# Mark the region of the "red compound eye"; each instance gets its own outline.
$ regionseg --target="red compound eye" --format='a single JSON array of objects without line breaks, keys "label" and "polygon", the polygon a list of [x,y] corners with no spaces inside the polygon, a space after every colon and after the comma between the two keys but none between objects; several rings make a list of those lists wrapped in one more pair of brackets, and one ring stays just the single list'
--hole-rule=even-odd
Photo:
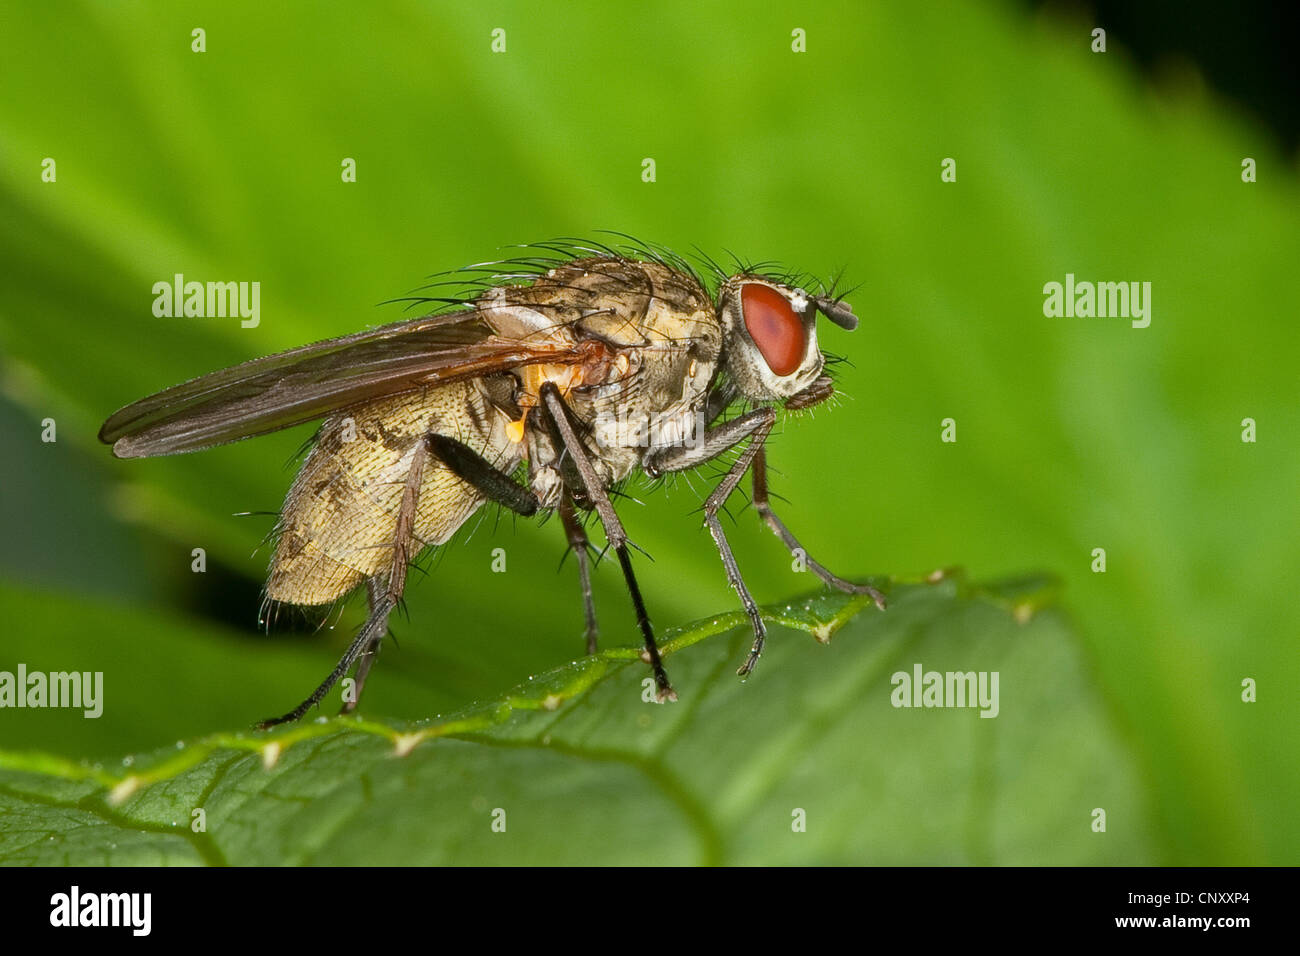
[{"label": "red compound eye", "polygon": [[741,290],[742,312],[746,328],[772,372],[779,376],[788,376],[800,368],[806,349],[806,339],[803,323],[786,298],[774,288],[758,283],[746,283]]}]

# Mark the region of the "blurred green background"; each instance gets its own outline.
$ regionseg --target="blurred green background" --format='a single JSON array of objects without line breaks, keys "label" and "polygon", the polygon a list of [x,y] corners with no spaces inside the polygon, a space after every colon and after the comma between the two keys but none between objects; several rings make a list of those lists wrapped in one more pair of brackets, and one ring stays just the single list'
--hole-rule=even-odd
[{"label": "blurred green background", "polygon": [[[113,409],[175,382],[259,355],[404,317],[381,302],[417,286],[428,273],[498,256],[504,244],[617,229],[675,247],[772,260],[828,276],[843,266],[862,327],[852,334],[822,324],[823,347],[848,357],[839,408],[788,421],[770,447],[785,518],[814,555],[844,574],[907,573],[960,563],[980,580],[1040,569],[1060,575],[1081,669],[1132,762],[1147,815],[1141,861],[1202,864],[1300,862],[1296,639],[1298,358],[1293,282],[1300,251],[1296,171],[1266,132],[1194,81],[1147,85],[1113,34],[1106,54],[1090,53],[1090,21],[999,4],[605,5],[389,3],[353,6],[198,3],[35,4],[5,12],[0,120],[0,576],[0,668],[104,670],[108,700],[98,721],[65,712],[0,711],[0,748],[104,759],[247,723],[290,706],[329,669],[361,615],[355,604],[324,634],[305,623],[260,635],[255,627],[271,517],[231,515],[278,509],[308,427],[177,459],[116,462],[94,434]],[[491,696],[581,650],[581,610],[559,527],[486,516],[413,576],[405,620],[367,688],[367,714],[415,719]],[[637,565],[654,619],[663,627],[734,607],[687,483],[621,508],[632,537],[655,558]],[[151,285],[178,273],[197,280],[261,281],[261,323],[153,316]],[[1042,286],[1065,278],[1153,283],[1153,322],[1044,317]],[[777,602],[810,587],[737,497],[733,542],[757,599]],[[595,580],[606,645],[635,643],[621,580],[605,566]],[[1037,774],[1076,758],[1065,747],[1038,754]],[[488,573],[494,546],[508,549],[509,573]],[[207,549],[209,573],[189,572],[193,547]],[[944,752],[945,723],[916,745]],[[909,831],[906,799],[884,826]],[[1242,158],[1258,161],[1258,183],[1241,182]],[[1258,703],[1241,702],[1242,679],[1258,681]],[[940,422],[956,419],[958,442],[940,442]],[[40,442],[42,419],[57,421],[57,443]],[[957,182],[940,182],[943,158],[957,160]],[[792,29],[806,30],[807,53],[791,52]],[[206,53],[191,52],[192,28],[206,30]],[[1258,442],[1240,440],[1245,417],[1257,421]],[[343,158],[356,159],[357,182],[341,181]],[[1097,547],[1107,550],[1107,573],[1089,570]],[[41,182],[44,158],[57,161],[57,182]],[[505,29],[506,52],[491,52],[493,29]],[[642,181],[643,159],[655,159],[656,181]]]}]

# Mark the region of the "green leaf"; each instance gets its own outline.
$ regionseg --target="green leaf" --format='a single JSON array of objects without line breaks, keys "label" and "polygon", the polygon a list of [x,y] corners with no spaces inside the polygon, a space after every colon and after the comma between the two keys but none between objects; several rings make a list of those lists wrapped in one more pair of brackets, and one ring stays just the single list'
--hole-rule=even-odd
[{"label": "green leaf", "polygon": [[[983,587],[936,576],[934,580],[893,585],[889,611],[879,613],[865,598],[825,592],[765,611],[774,628],[762,664],[746,683],[733,675],[749,637],[740,613],[719,616],[667,634],[663,645],[682,701],[668,706],[643,701],[646,670],[635,647],[610,650],[537,676],[498,698],[429,722],[392,722],[360,717],[325,719],[272,731],[217,734],[108,767],[48,755],[0,751],[0,864],[718,863],[1149,863],[1148,823],[1131,760],[1119,742],[1063,619],[1048,608],[1053,583],[1039,579]],[[893,707],[891,676],[919,664],[926,670],[999,672],[998,714],[985,720],[978,709]],[[1108,831],[1092,832],[1092,812],[1105,808]]]}]

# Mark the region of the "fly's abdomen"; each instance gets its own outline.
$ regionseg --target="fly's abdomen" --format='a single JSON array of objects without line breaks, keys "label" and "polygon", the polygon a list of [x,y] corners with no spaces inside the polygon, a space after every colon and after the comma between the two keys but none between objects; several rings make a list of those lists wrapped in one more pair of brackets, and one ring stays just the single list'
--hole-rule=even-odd
[{"label": "fly's abdomen", "polygon": [[[505,428],[509,418],[489,402],[480,383],[471,380],[371,403],[328,419],[286,498],[266,592],[271,600],[302,605],[321,605],[342,597],[373,575],[387,575],[392,566],[396,517],[416,447],[428,432],[453,437],[509,473],[519,464],[518,446],[509,441]],[[431,456],[426,459],[418,495],[412,556],[427,546],[446,542],[483,503],[484,497]]]}]

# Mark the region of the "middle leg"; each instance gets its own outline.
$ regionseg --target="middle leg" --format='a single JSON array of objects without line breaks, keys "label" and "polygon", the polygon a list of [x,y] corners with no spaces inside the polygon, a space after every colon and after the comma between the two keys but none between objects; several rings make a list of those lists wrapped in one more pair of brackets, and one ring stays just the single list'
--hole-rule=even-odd
[{"label": "middle leg", "polygon": [[569,411],[557,387],[552,382],[545,382],[539,391],[549,423],[555,430],[583,487],[586,499],[599,515],[609,547],[615,549],[635,610],[638,626],[642,633],[646,652],[657,685],[657,698],[660,702],[678,699],[666,674],[645,605],[632,568],[627,534],[610,501],[608,492],[596,471],[569,417]]},{"label": "middle leg", "polygon": [[590,576],[590,543],[582,524],[577,515],[571,497],[566,493],[562,493],[558,508],[570,547],[574,554],[578,563],[580,583],[584,605],[586,628],[586,646],[588,655],[597,653],[598,629]]}]

